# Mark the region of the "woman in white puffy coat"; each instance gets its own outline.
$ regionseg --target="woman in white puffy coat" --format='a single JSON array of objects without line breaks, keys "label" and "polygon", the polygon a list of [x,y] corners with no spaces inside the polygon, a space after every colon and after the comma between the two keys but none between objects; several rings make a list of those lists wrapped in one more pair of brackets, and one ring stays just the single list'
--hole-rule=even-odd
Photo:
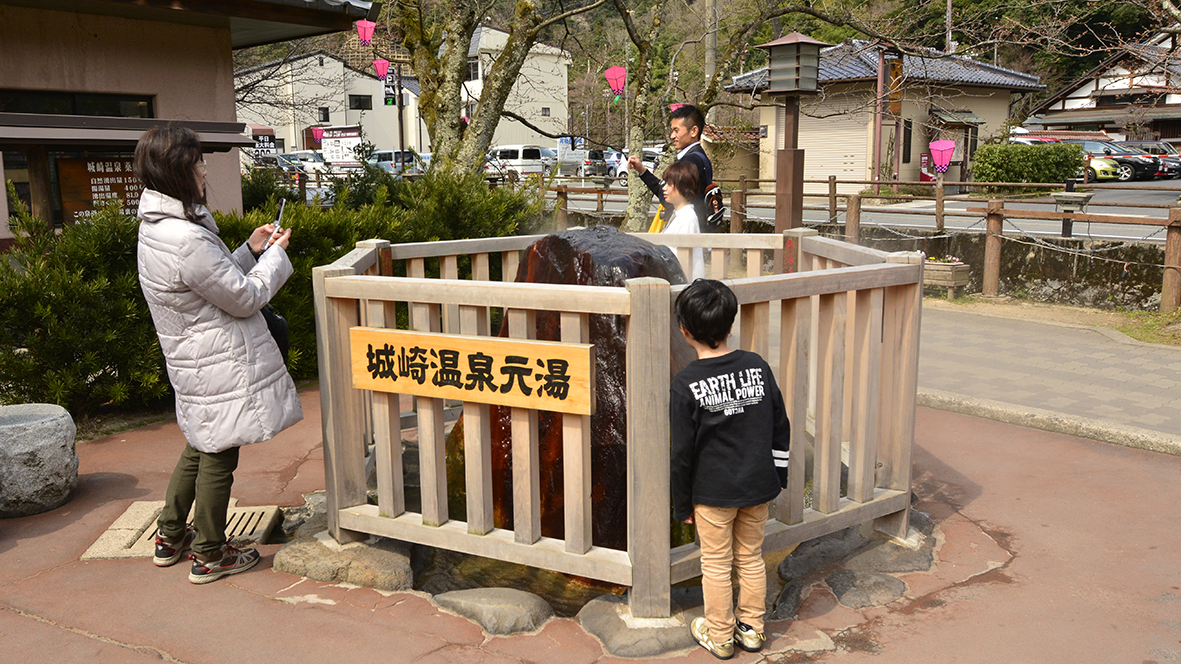
[{"label": "woman in white puffy coat", "polygon": [[[164,509],[158,521],[155,564],[166,567],[178,561],[187,549],[192,549],[191,583],[206,583],[250,568],[260,560],[256,549],[238,549],[225,542],[227,508],[240,446],[267,440],[303,418],[297,391],[260,311],[294,272],[286,251],[291,230],[277,232],[271,224],[256,228],[246,243],[232,253],[218,235],[217,225],[205,206],[204,164],[199,138],[189,129],[161,126],[147,131],[136,146],[134,172],[145,185],[139,208],[138,268],[141,286],[153,318],[176,397],[177,420],[187,442],[167,490]],[[193,527],[185,524],[190,508],[194,514]]]}]

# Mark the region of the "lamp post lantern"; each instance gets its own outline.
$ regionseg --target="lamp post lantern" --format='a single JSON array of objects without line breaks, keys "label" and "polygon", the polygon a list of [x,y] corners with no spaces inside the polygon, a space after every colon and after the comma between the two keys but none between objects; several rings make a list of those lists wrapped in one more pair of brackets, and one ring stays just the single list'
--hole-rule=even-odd
[{"label": "lamp post lantern", "polygon": [[773,96],[782,98],[785,106],[785,122],[782,143],[777,152],[776,175],[775,229],[777,233],[802,226],[804,151],[798,148],[799,98],[803,95],[815,94],[818,90],[820,49],[831,45],[794,32],[771,42],[757,46],[769,52],[769,83],[767,92]]}]

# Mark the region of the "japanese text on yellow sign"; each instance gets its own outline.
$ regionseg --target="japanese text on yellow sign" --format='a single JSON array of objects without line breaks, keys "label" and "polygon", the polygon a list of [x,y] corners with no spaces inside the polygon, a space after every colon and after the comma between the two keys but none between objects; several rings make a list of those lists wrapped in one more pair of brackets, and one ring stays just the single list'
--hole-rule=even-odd
[{"label": "japanese text on yellow sign", "polygon": [[594,413],[594,349],[593,345],[452,335],[362,327],[350,329],[350,348],[354,388],[585,415]]}]

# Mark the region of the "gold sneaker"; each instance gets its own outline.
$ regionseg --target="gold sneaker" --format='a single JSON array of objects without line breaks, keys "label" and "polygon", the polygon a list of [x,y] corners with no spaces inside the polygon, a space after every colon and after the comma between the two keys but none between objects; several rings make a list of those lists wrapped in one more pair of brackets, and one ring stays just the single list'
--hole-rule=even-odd
[{"label": "gold sneaker", "polygon": [[698,644],[719,659],[730,659],[734,654],[734,642],[732,639],[722,643],[716,643],[709,634],[708,628],[704,617],[698,617],[692,621],[690,628],[691,634]]},{"label": "gold sneaker", "polygon": [[765,634],[756,632],[751,626],[739,621],[737,626],[735,642],[739,647],[748,652],[757,652],[761,650],[766,639]]}]

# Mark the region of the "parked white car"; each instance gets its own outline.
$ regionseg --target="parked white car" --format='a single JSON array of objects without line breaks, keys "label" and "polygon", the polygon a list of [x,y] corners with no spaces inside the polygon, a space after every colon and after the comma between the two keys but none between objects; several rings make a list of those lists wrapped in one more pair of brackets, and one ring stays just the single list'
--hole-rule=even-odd
[{"label": "parked white car", "polygon": [[519,176],[534,174],[543,174],[547,172],[547,166],[544,160],[541,146],[533,145],[505,145],[495,147],[490,150],[490,154],[496,158],[507,172],[508,178],[516,180]]}]

